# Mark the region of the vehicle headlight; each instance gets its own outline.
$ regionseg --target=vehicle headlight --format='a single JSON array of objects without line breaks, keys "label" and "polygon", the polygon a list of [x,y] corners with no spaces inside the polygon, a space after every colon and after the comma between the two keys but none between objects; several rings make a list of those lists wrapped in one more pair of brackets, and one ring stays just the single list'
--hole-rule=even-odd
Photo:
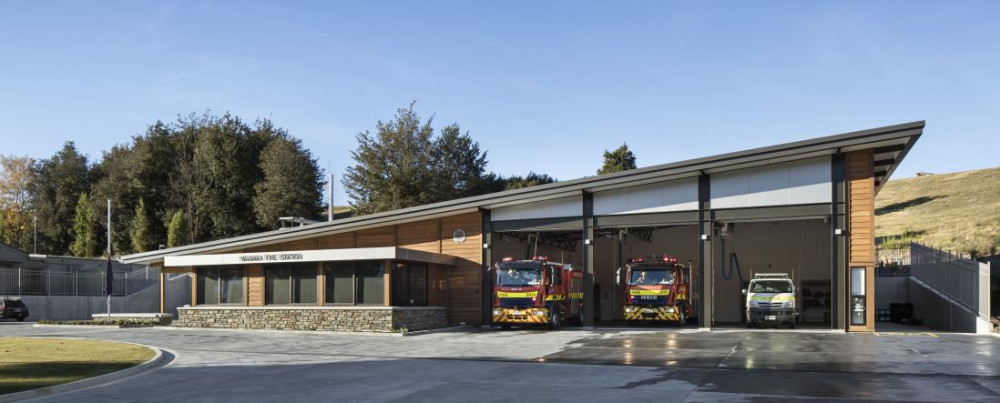
[{"label": "vehicle headlight", "polygon": [[673,313],[675,309],[672,307],[667,307],[666,310],[667,313]]},{"label": "vehicle headlight", "polygon": [[535,310],[534,312],[533,310],[533,315],[538,316],[543,316],[547,313],[545,311],[541,310]]},{"label": "vehicle headlight", "polygon": [[794,308],[795,306],[795,302],[793,301],[788,301],[783,303],[783,307],[786,308]]},{"label": "vehicle headlight", "polygon": [[493,315],[496,316],[498,316],[502,314],[504,312],[500,309],[494,309],[493,311]]},{"label": "vehicle headlight", "polygon": [[633,308],[631,307],[626,307],[625,310],[626,313],[629,313],[633,311]]}]

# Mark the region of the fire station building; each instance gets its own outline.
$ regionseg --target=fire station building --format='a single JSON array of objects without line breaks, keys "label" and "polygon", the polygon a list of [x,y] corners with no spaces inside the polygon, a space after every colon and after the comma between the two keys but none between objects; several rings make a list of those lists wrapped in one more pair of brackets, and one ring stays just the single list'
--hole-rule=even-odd
[{"label": "fire station building", "polygon": [[701,329],[745,322],[743,289],[755,273],[787,273],[796,286],[801,326],[852,331],[874,331],[874,198],[923,132],[924,122],[913,122],[555,183],[191,245],[123,256],[123,263],[155,265],[161,268],[161,312],[174,311],[162,289],[166,277],[182,273],[191,277],[191,301],[177,308],[177,325],[194,327],[374,331],[420,330],[456,324],[490,324],[492,285],[489,268],[507,256],[524,260],[540,254],[583,272],[583,324],[589,327],[622,320],[624,298],[614,278],[628,258],[669,255],[692,266],[695,276],[692,300]]}]

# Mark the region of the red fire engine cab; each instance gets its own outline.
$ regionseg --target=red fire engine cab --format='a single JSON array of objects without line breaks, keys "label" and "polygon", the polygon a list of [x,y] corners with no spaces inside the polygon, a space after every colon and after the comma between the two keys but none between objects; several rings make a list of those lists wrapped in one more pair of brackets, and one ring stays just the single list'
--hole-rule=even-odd
[{"label": "red fire engine cab", "polygon": [[530,260],[515,260],[509,257],[496,264],[494,268],[493,284],[492,323],[506,329],[514,325],[545,325],[551,329],[558,327],[564,321],[579,321],[582,309],[582,294],[583,277],[581,272],[575,270],[568,264],[549,262],[547,257],[537,256]]},{"label": "red fire engine cab", "polygon": [[620,285],[624,283],[624,318],[628,321],[667,321],[682,324],[694,314],[690,296],[693,280],[691,267],[678,263],[676,258],[664,255],[661,259],[629,259],[623,274],[620,268],[618,272],[616,282]]}]

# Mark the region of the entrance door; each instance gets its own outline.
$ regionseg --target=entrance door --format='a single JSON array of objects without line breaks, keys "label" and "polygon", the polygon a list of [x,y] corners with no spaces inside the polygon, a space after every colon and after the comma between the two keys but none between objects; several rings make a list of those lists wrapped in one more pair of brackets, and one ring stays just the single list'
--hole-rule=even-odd
[{"label": "entrance door", "polygon": [[428,268],[426,264],[410,263],[397,263],[396,267],[391,276],[392,286],[392,296],[391,301],[394,306],[427,306],[427,272]]}]

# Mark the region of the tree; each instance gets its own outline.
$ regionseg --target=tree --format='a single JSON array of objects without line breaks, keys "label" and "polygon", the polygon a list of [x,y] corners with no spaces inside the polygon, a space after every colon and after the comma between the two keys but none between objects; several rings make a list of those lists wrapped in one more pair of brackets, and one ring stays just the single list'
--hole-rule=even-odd
[{"label": "tree", "polygon": [[154,249],[155,245],[154,241],[152,237],[150,221],[143,198],[140,197],[135,209],[135,214],[132,221],[131,248],[131,253],[139,253],[148,251]]},{"label": "tree", "polygon": [[541,174],[531,171],[529,174],[523,177],[516,175],[514,175],[504,179],[504,190],[510,190],[545,184],[553,183],[557,180],[546,174]]},{"label": "tree", "polygon": [[285,133],[266,121],[257,122],[256,128],[251,128],[236,117],[226,114],[221,117],[209,119],[198,129],[193,158],[194,182],[192,193],[193,203],[198,206],[198,225],[194,227],[196,240],[224,238],[258,232],[263,229],[254,219],[248,219],[247,212],[253,212],[253,200],[255,193],[255,185],[263,179],[260,163],[260,153],[272,139]]},{"label": "tree", "polygon": [[253,204],[258,224],[263,228],[278,228],[278,218],[283,216],[314,217],[321,200],[321,189],[324,183],[316,161],[310,152],[302,147],[301,140],[281,136],[274,139],[264,148],[260,158],[260,165],[265,180],[256,184]]},{"label": "tree", "polygon": [[167,247],[171,248],[185,245],[192,241],[189,227],[183,211],[176,211],[173,214],[168,227],[167,240]]},{"label": "tree", "polygon": [[458,124],[447,125],[435,138],[431,118],[424,123],[413,110],[414,102],[407,107],[397,110],[394,119],[387,122],[378,121],[375,135],[367,131],[357,134],[358,148],[351,154],[356,163],[353,167],[348,167],[342,181],[357,213],[366,214],[415,206],[479,194],[493,183],[483,183],[486,164],[486,154],[467,132],[463,134]]},{"label": "tree", "polygon": [[603,167],[596,172],[599,175],[614,173],[634,169],[636,168],[636,159],[633,153],[628,148],[627,143],[623,143],[622,145],[613,151],[605,151],[603,155],[604,161]]},{"label": "tree", "polygon": [[434,201],[450,200],[475,195],[481,187],[487,162],[487,152],[481,152],[479,144],[472,139],[468,132],[462,134],[458,124],[452,124],[442,129],[440,135],[432,142],[432,172],[435,190]]},{"label": "tree", "polygon": [[[130,250],[132,245],[132,227],[134,215],[129,212],[134,212],[138,198],[134,193],[134,188],[130,185],[129,174],[132,168],[132,155],[130,147],[122,145],[116,145],[109,151],[104,153],[101,162],[92,168],[91,173],[95,181],[88,196],[91,200],[91,208],[94,216],[102,227],[107,228],[106,215],[106,201],[111,200],[112,207],[111,224],[111,242],[113,250],[123,252]],[[107,242],[104,231],[100,231],[99,242]]]},{"label": "tree", "polygon": [[433,201],[434,189],[427,184],[433,184],[431,169],[431,139],[433,132],[430,119],[424,124],[414,111],[412,102],[408,108],[399,109],[393,121],[377,123],[377,133],[373,135],[367,131],[357,134],[358,148],[351,154],[357,165],[348,168],[341,181],[352,200],[351,205],[358,214],[367,214],[426,204]]},{"label": "tree", "polygon": [[0,232],[3,236],[0,242],[6,243],[22,250],[29,250],[32,243],[31,222],[31,214],[32,204],[30,187],[34,176],[34,160],[28,157],[19,157],[7,155],[0,155],[0,225],[4,225]]},{"label": "tree", "polygon": [[87,157],[79,153],[73,141],[64,143],[62,149],[49,158],[38,162],[34,167],[35,173],[31,186],[32,195],[38,216],[39,249],[45,253],[62,254],[69,252],[74,241],[74,218],[77,212],[79,198],[81,194],[88,191],[90,187],[88,175],[89,171]]},{"label": "tree", "polygon": [[87,193],[83,191],[80,195],[77,202],[73,228],[74,241],[71,245],[70,250],[74,256],[85,257],[90,257],[98,255],[96,227]]}]

